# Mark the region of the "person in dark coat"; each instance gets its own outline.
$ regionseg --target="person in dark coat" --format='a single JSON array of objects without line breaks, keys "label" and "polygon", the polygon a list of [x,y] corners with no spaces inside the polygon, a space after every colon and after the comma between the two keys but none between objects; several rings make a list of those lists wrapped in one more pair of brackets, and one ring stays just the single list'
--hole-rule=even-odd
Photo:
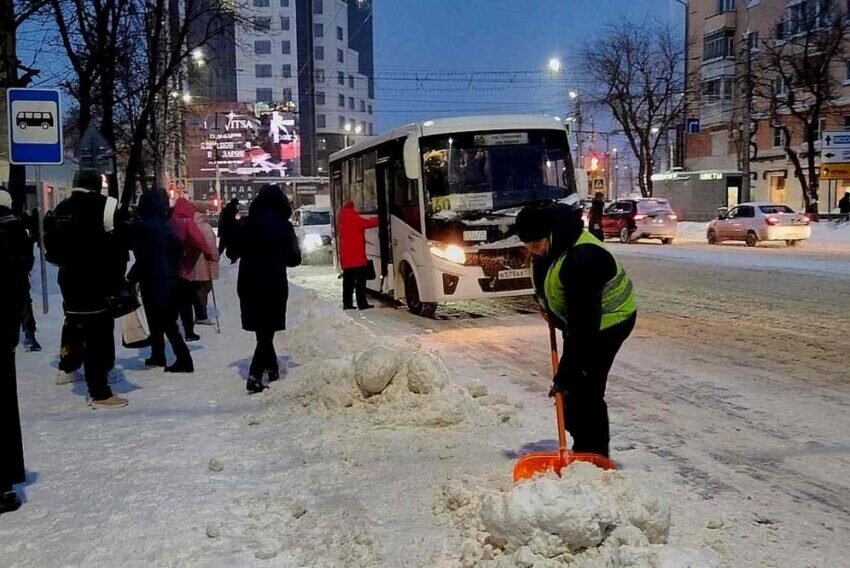
[{"label": "person in dark coat", "polygon": [[[182,248],[168,221],[168,197],[166,191],[160,188],[144,192],[139,200],[136,220],[131,229],[131,245],[136,260],[129,274],[130,280],[139,284],[149,328],[151,341],[151,355],[145,362],[146,366],[163,367],[169,372],[193,372],[193,362],[191,354],[177,326],[178,306],[179,269],[182,257]],[[166,336],[177,359],[173,365],[167,367],[165,347]]]},{"label": "person in dark coat", "polygon": [[13,215],[11,209],[11,196],[5,191],[0,191],[0,271],[4,275],[0,279],[0,364],[0,514],[17,510],[22,504],[14,490],[13,485],[25,481],[25,469],[20,417],[18,404],[15,363],[15,348],[18,343],[20,326],[29,292],[29,267],[31,263],[32,248],[22,222]]},{"label": "person in dark coat", "polygon": [[602,228],[604,207],[604,194],[601,192],[596,192],[592,201],[588,222],[588,227],[591,234],[601,241],[604,241],[604,233]]},{"label": "person in dark coat", "polygon": [[232,234],[236,227],[238,208],[238,199],[233,197],[223,209],[220,215],[219,221],[218,232],[219,241],[218,250],[220,255],[224,253],[231,239]]},{"label": "person in dark coat", "polygon": [[237,288],[240,304],[243,330],[256,332],[257,344],[250,367],[247,388],[250,393],[263,391],[263,373],[268,372],[269,383],[279,378],[278,363],[273,341],[275,332],[285,329],[288,294],[287,269],[301,264],[301,253],[293,227],[289,221],[292,211],[291,203],[277,185],[265,185],[250,206],[248,218],[238,225],[228,249],[228,256],[233,260],[241,259],[239,269]]},{"label": "person in dark coat", "polygon": [[839,211],[842,217],[846,221],[850,221],[850,190],[846,190],[844,196],[838,202]]}]

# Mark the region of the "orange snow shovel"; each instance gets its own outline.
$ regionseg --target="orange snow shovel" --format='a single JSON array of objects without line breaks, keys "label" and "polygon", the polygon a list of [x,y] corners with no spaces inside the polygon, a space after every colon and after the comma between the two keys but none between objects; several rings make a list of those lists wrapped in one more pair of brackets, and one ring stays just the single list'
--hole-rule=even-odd
[{"label": "orange snow shovel", "polygon": [[[567,449],[566,441],[563,393],[559,391],[555,395],[555,402],[559,447],[557,451],[534,452],[521,456],[516,463],[513,470],[513,481],[516,483],[522,480],[530,478],[537,474],[552,471],[559,475],[562,469],[578,461],[591,463],[596,466],[606,470],[616,469],[616,464],[608,458],[599,454],[591,453],[572,452]],[[550,340],[553,375],[557,373],[558,365],[558,350],[554,326],[549,322],[549,336]]]}]

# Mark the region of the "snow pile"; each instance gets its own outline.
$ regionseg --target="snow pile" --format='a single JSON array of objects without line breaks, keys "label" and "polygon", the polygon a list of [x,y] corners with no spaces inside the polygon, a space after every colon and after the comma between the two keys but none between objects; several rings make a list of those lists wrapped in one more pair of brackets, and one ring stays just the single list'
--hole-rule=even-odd
[{"label": "snow pile", "polygon": [[[446,367],[439,357],[422,349],[416,337],[393,337],[379,336],[344,313],[315,301],[308,293],[293,303],[293,321],[299,322],[287,331],[287,350],[294,358],[297,365],[288,375],[301,406],[314,411],[334,414],[344,408],[366,410],[364,419],[379,425],[400,425],[442,427],[466,423],[485,425],[515,422],[516,409],[505,397],[487,396],[486,389],[473,388],[473,394],[453,383]],[[273,389],[271,397],[290,397],[292,393]]]},{"label": "snow pile", "polygon": [[720,562],[712,551],[704,550],[688,550],[666,545],[670,528],[670,506],[657,496],[634,485],[624,473],[615,471],[607,472],[589,464],[578,462],[566,468],[560,478],[553,474],[537,477],[514,486],[509,491],[471,490],[457,482],[450,483],[443,491],[442,509],[452,516],[465,538],[459,563],[461,567],[488,566],[492,568],[521,566],[542,568],[568,565],[577,568],[716,568]]},{"label": "snow pile", "polygon": [[706,242],[708,223],[704,222],[679,222],[677,226],[677,239],[681,241],[691,241]]}]

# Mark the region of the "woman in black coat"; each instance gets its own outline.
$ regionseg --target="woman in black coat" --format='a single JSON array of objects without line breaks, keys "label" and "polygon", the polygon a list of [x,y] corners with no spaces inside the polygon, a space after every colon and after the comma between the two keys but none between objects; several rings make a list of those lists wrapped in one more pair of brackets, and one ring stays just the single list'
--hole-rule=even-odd
[{"label": "woman in black coat", "polygon": [[[129,280],[139,283],[143,303],[150,330],[151,356],[145,362],[146,366],[165,367],[166,371],[186,372],[193,367],[192,359],[188,348],[177,326],[176,289],[182,249],[179,241],[170,228],[168,222],[168,196],[164,189],[153,189],[143,193],[139,201],[136,219],[131,228],[130,239],[135,261],[129,275]],[[169,340],[177,361],[170,367],[166,367],[165,336]]]},{"label": "woman in black coat", "polygon": [[228,256],[233,260],[241,259],[239,269],[237,288],[240,304],[243,330],[256,332],[257,344],[250,367],[247,388],[250,393],[263,391],[263,373],[268,372],[269,383],[280,377],[274,343],[274,333],[285,329],[286,309],[288,293],[287,268],[298,266],[301,262],[301,254],[293,227],[289,221],[292,211],[289,201],[277,185],[265,185],[250,206],[248,218],[237,226],[228,248]]},{"label": "woman in black coat", "polygon": [[20,508],[21,502],[13,488],[14,484],[26,481],[20,418],[18,405],[15,360],[15,348],[18,343],[20,326],[29,294],[29,267],[32,261],[32,246],[21,221],[12,215],[8,194],[5,190],[0,198],[0,265],[0,350],[0,514]]}]

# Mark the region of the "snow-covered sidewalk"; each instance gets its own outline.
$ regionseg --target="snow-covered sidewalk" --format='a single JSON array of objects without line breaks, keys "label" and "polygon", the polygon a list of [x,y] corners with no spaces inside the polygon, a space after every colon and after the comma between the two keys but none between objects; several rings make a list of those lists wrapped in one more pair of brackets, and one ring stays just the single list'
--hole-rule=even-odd
[{"label": "snow-covered sidewalk", "polygon": [[[18,513],[0,516],[0,556],[3,567],[183,567],[234,566],[317,567],[546,566],[695,568],[713,566],[762,566],[773,528],[748,521],[750,505],[730,506],[730,500],[707,498],[681,479],[682,470],[635,446],[636,431],[615,423],[613,447],[624,472],[610,475],[578,469],[562,482],[544,481],[520,494],[511,491],[510,470],[518,453],[553,444],[553,410],[545,396],[546,357],[543,342],[535,369],[499,367],[499,360],[523,356],[509,338],[532,325],[543,336],[543,327],[532,317],[494,321],[464,330],[462,324],[435,330],[390,307],[346,314],[312,290],[294,286],[290,306],[290,331],[277,337],[283,378],[260,396],[246,396],[243,383],[253,344],[252,337],[239,329],[234,266],[226,266],[217,288],[224,333],[201,327],[203,342],[193,345],[196,373],[174,377],[141,367],[145,352],[118,350],[124,378],[117,388],[131,400],[129,409],[93,412],[85,405],[83,383],[58,388],[53,382],[61,309],[56,295],[50,316],[39,318],[44,354],[20,353],[18,377],[30,480],[25,488],[27,503]],[[323,293],[335,283],[328,270],[304,267],[293,275]],[[472,333],[478,343],[489,339],[495,350],[470,355],[463,345]],[[659,546],[665,539],[669,513],[671,546]]]}]

